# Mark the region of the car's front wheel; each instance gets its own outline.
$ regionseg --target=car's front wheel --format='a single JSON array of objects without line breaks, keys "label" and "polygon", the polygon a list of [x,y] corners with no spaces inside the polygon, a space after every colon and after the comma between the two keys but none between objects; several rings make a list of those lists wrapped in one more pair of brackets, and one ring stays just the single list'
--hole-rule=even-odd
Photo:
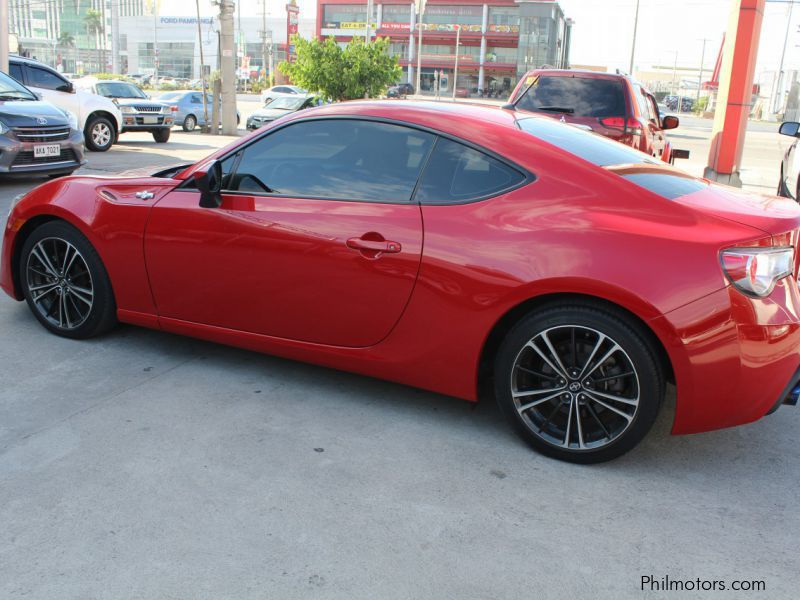
[{"label": "car's front wheel", "polygon": [[116,306],[110,281],[100,257],[90,243],[77,229],[62,221],[51,221],[40,226],[32,232],[23,245],[18,266],[19,278],[25,298],[33,314],[48,330],[61,336],[79,339],[85,339],[105,332],[116,324]]},{"label": "car's front wheel", "polygon": [[171,133],[170,129],[162,129],[156,130],[152,132],[153,137],[156,143],[164,143],[168,142]]},{"label": "car's front wheel", "polygon": [[110,149],[116,139],[114,126],[108,118],[100,116],[90,117],[85,127],[84,134],[86,148],[91,151],[104,152]]},{"label": "car's front wheel", "polygon": [[652,345],[633,322],[622,315],[594,306],[577,304],[569,306],[555,306],[531,313],[511,330],[501,345],[495,361],[495,391],[500,408],[522,438],[543,454],[566,461],[581,463],[603,462],[618,457],[636,446],[653,425],[664,396],[664,379]]},{"label": "car's front wheel", "polygon": [[182,127],[184,131],[189,132],[193,131],[197,125],[197,120],[195,116],[190,114],[185,117]]}]

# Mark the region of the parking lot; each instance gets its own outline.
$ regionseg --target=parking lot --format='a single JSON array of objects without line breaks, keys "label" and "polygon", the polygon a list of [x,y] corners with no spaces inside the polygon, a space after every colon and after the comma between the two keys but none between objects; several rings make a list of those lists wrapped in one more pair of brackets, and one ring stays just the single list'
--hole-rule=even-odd
[{"label": "parking lot", "polygon": [[[800,581],[795,554],[788,554],[800,525],[795,499],[800,466],[794,454],[800,411],[787,407],[755,424],[701,435],[670,437],[673,390],[654,429],[640,447],[615,462],[585,467],[551,460],[531,451],[513,435],[490,399],[475,405],[411,388],[126,325],[101,338],[78,343],[46,333],[25,306],[2,295],[0,303],[0,598],[118,599],[381,598],[529,598],[572,599],[592,588],[600,598],[707,598],[710,594],[642,592],[641,577],[717,580],[764,580],[767,591],[710,595],[729,598],[793,598]],[[91,154],[83,173],[105,175],[198,160],[232,138],[175,131],[168,144],[154,144],[148,134],[128,134],[108,153]],[[741,171],[747,190],[774,193],[783,142],[769,124],[752,124]],[[676,146],[693,152],[685,169],[701,175],[708,149],[711,122],[686,116],[672,137]],[[11,198],[41,181],[0,182],[0,214],[6,215]],[[242,123],[254,106],[241,101]]]}]

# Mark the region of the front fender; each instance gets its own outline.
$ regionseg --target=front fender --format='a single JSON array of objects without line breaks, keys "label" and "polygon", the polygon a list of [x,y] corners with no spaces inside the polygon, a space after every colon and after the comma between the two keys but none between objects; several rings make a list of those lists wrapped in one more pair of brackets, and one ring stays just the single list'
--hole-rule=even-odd
[{"label": "front fender", "polygon": [[[14,271],[21,248],[28,236],[42,220],[59,219],[68,223],[80,231],[97,251],[111,280],[118,309],[140,313],[155,314],[155,306],[151,294],[144,261],[143,238],[148,217],[152,206],[178,183],[174,180],[158,178],[117,179],[94,177],[70,177],[46,183],[29,192],[13,209],[8,219],[4,234],[0,284],[5,291],[17,299],[22,297]],[[136,197],[135,192],[144,190],[152,192],[154,198],[142,200]]]}]

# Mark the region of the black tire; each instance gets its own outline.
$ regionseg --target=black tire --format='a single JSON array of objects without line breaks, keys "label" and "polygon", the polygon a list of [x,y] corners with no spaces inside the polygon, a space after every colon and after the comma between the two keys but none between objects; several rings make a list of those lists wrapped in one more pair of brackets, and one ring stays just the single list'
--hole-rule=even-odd
[{"label": "black tire", "polygon": [[172,130],[164,128],[165,129],[154,130],[152,133],[154,139],[156,143],[167,143],[170,137],[171,131]]},{"label": "black tire", "polygon": [[116,129],[112,122],[107,118],[102,116],[93,116],[88,119],[84,129],[84,135],[86,148],[91,151],[100,152],[104,152],[110,149],[115,142],[117,137]]},{"label": "black tire", "polygon": [[193,131],[197,125],[197,118],[191,114],[186,116],[183,122],[182,127],[184,131],[189,132]]},{"label": "black tire", "polygon": [[[116,305],[110,281],[101,259],[89,241],[74,227],[62,221],[50,221],[36,228],[23,244],[18,265],[19,280],[27,303],[36,318],[51,332],[61,336],[76,339],[86,339],[108,331],[116,325]],[[58,275],[58,262],[62,258],[71,266],[69,270],[57,277],[51,277],[54,272]],[[35,298],[33,294],[42,294],[44,290],[35,290],[43,285],[61,288]],[[69,251],[59,253],[59,248],[70,248],[77,252],[70,262]],[[39,258],[43,251],[47,253],[46,261]],[[45,263],[49,259],[53,272]]]},{"label": "black tire", "polygon": [[[496,397],[501,410],[517,433],[536,450],[548,456],[573,463],[599,463],[617,458],[637,445],[652,427],[665,394],[664,376],[651,343],[634,322],[623,314],[585,303],[546,307],[529,314],[514,326],[502,343],[496,356],[494,369]],[[541,349],[550,359],[549,365],[529,343]],[[558,360],[554,360],[549,346],[558,353]],[[566,370],[566,377],[561,377],[561,366]],[[601,360],[609,351],[613,351],[605,361]],[[578,374],[581,369],[589,375]]]}]

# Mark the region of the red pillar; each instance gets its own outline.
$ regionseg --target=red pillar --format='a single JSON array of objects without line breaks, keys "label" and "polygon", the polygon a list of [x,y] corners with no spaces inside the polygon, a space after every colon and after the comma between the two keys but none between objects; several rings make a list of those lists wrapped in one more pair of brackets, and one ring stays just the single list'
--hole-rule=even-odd
[{"label": "red pillar", "polygon": [[765,0],[732,0],[727,32],[723,54],[723,61],[709,156],[705,177],[727,184],[741,186],[739,172],[747,122],[751,107],[754,74],[764,10]]}]

